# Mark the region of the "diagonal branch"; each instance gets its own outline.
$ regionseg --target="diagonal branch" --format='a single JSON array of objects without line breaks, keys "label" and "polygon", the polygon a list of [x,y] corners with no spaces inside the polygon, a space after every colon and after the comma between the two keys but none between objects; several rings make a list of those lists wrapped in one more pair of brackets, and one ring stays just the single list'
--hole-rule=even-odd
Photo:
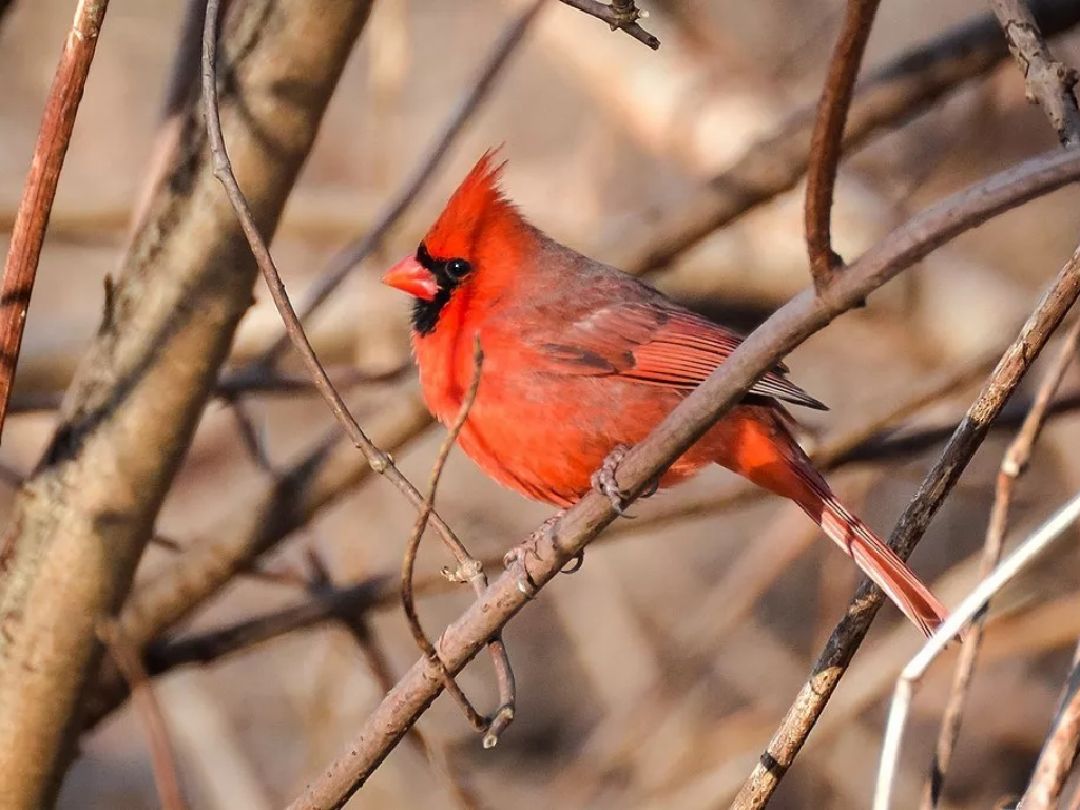
[{"label": "diagonal branch", "polygon": [[[978,575],[980,580],[987,577],[1000,560],[1017,480],[1027,467],[1034,446],[1050,412],[1050,406],[1068,368],[1074,359],[1080,337],[1080,318],[1066,335],[1056,356],[1044,375],[1035,398],[1017,434],[1004,454],[997,477],[995,497],[988,526]],[[933,810],[940,801],[953,750],[958,737],[964,708],[983,634],[985,614],[976,618],[963,640],[939,734],[930,775],[922,801],[923,810]]]},{"label": "diagonal branch", "polygon": [[[900,556],[907,558],[987,434],[990,427],[1080,293],[1080,253],[1076,253],[1064,267],[999,362],[897,524],[890,538],[890,544]],[[881,591],[864,582],[855,595],[844,618],[837,625],[815,663],[812,674],[798,694],[760,760],[737,795],[733,808],[764,808],[797,755],[846,671],[884,599]]]},{"label": "diagonal branch", "polygon": [[1076,72],[1053,57],[1048,48],[1038,22],[1025,0],[991,0],[991,6],[999,22],[1011,52],[1023,74],[1028,98],[1041,106],[1063,146],[1070,148],[1080,146],[1080,110],[1074,90],[1077,80]]},{"label": "diagonal branch", "polygon": [[[1058,152],[1028,161],[929,208],[898,228],[835,279],[824,296],[809,289],[794,298],[760,327],[643,441],[629,451],[619,465],[620,487],[632,501],[741,397],[759,375],[807,337],[862,301],[868,294],[948,240],[1003,211],[1080,177],[1080,157]],[[617,516],[609,498],[592,491],[543,532],[536,533],[514,556],[518,562],[491,584],[479,600],[444,631],[440,648],[446,667],[454,674],[530,600],[536,589],[548,582]],[[421,657],[399,681],[361,728],[345,753],[329,766],[291,806],[289,810],[310,810],[342,807],[442,690],[439,682],[428,677],[428,661]]]},{"label": "diagonal branch", "polygon": [[50,89],[30,168],[12,232],[10,245],[0,286],[0,432],[4,424],[21,346],[26,318],[44,239],[64,160],[108,5],[108,0],[79,0]]},{"label": "diagonal branch", "polygon": [[560,0],[565,4],[607,23],[613,31],[620,30],[654,50],[660,48],[660,39],[643,29],[637,21],[648,15],[638,9],[634,0],[614,0],[609,4],[594,0]]},{"label": "diagonal branch", "polygon": [[[797,110],[771,134],[749,147],[738,160],[679,205],[669,206],[652,226],[627,234],[611,263],[638,276],[662,269],[717,229],[727,225],[750,210],[793,188],[808,169],[808,152],[815,112],[812,106]],[[871,73],[856,88],[846,124],[843,147],[847,151],[891,130],[897,123],[925,111],[964,82],[986,74],[1009,55],[994,16],[986,14],[967,21],[906,52]],[[1080,22],[1080,4],[1072,0],[1035,0],[1030,4],[1046,36],[1068,30]]]},{"label": "diagonal branch", "polygon": [[831,213],[838,167],[841,155],[844,128],[852,98],[855,82],[880,0],[848,0],[840,33],[831,57],[811,136],[805,204],[805,227],[811,274],[816,289],[821,292],[830,281],[833,271],[843,266],[843,260],[831,247]]}]

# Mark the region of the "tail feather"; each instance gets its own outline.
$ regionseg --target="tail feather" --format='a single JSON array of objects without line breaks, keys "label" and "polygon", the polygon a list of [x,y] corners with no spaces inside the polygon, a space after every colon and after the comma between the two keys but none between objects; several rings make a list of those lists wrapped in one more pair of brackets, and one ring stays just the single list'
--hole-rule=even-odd
[{"label": "tail feather", "polygon": [[830,493],[823,501],[820,524],[825,534],[842,548],[874,583],[878,585],[900,610],[929,637],[948,616],[945,607],[916,576],[902,559],[879,537],[860,520],[849,512]]}]

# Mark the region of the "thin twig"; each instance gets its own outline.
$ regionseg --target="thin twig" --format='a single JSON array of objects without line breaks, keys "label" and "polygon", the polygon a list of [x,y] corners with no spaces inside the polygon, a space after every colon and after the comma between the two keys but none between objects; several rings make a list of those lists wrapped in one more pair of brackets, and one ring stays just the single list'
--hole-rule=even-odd
[{"label": "thin twig", "polygon": [[444,687],[461,706],[467,718],[478,732],[485,732],[489,723],[473,706],[444,665],[434,645],[427,637],[416,611],[412,589],[416,557],[433,508],[438,486],[446,460],[462,429],[475,400],[480,384],[483,355],[478,337],[475,348],[473,378],[457,415],[439,449],[430,474],[428,493],[419,511],[403,555],[401,578],[401,601],[410,631],[418,646],[431,663],[437,677],[441,679]]},{"label": "thin twig", "polygon": [[654,50],[660,48],[660,39],[643,29],[637,21],[648,16],[636,7],[634,0],[614,0],[609,4],[593,0],[560,0],[565,4],[603,21],[609,25],[612,31],[620,30]]},{"label": "thin twig", "polygon": [[[454,768],[445,745],[429,741],[417,725],[409,731],[409,738],[427,761],[436,777],[443,785],[450,799],[462,810],[478,810],[482,805]],[[363,611],[340,613],[337,618],[353,637],[382,695],[393,687],[394,681],[390,664],[386,653],[375,634],[370,621]],[[311,551],[309,555],[313,574],[308,591],[316,592],[332,587],[332,580],[322,557]]]},{"label": "thin twig", "polygon": [[67,36],[48,96],[28,175],[12,232],[10,245],[0,286],[0,432],[3,427],[22,341],[26,318],[44,239],[58,183],[100,31],[108,6],[108,0],[78,0],[71,29]]},{"label": "thin twig", "polygon": [[[374,471],[383,475],[419,509],[424,509],[424,499],[386,454],[370,440],[352,416],[315,353],[291,303],[271,254],[255,223],[249,207],[232,170],[221,129],[218,106],[215,63],[220,0],[208,0],[203,40],[202,79],[208,138],[215,176],[224,187],[291,341],[302,360],[316,387],[338,422],[355,446],[362,451]],[[459,570],[469,571],[469,581],[479,596],[487,582],[482,569],[450,528],[429,506],[428,518],[458,561]],[[493,637],[489,646],[497,672],[504,676],[509,666],[505,649],[500,640]],[[500,676],[500,685],[506,679]]]},{"label": "thin twig", "polygon": [[[914,216],[835,278],[825,295],[818,295],[812,288],[799,294],[750,335],[697,389],[687,396],[642,442],[629,450],[619,465],[619,483],[630,503],[731,407],[761,373],[802,341],[865,299],[867,295],[950,239],[1005,210],[1080,177],[1080,156],[1057,150],[990,178]],[[457,620],[445,629],[439,649],[447,668],[455,674],[547,583],[617,516],[610,499],[592,491],[543,530],[532,534],[513,557],[517,561]],[[442,683],[430,678],[427,658],[419,659],[360,728],[344,754],[328,766],[289,810],[322,810],[341,807],[362,784],[438,694]],[[1024,343],[1003,363],[1011,372],[1030,361],[1080,291],[1079,273],[1068,277],[1045,307]],[[985,436],[985,428],[975,419],[962,432]],[[950,473],[956,466],[951,455],[944,462]],[[945,491],[956,478],[944,473]]]},{"label": "thin twig", "polygon": [[[1080,248],[1059,273],[997,365],[895,527],[890,538],[890,545],[902,558],[909,556],[1007,402],[1080,293]],[[764,808],[797,755],[848,668],[884,598],[879,589],[863,583],[817,659],[810,677],[801,689],[772,738],[767,749],[737,795],[733,807],[743,810]],[[848,275],[846,271],[833,283],[832,288]]]},{"label": "thin twig", "polygon": [[116,620],[102,621],[98,628],[98,635],[104,644],[129,685],[134,705],[142,720],[148,739],[151,763],[156,788],[164,810],[185,810],[187,805],[182,792],[177,774],[175,753],[172,747],[166,723],[152,685],[138,653],[123,634]]},{"label": "thin twig", "polygon": [[[806,171],[815,110],[813,105],[797,110],[771,133],[749,147],[728,169],[717,175],[684,202],[666,207],[661,216],[652,218],[650,226],[624,234],[611,260],[614,265],[638,276],[670,266],[678,257],[718,229],[795,186]],[[846,123],[843,145],[846,154],[876,136],[892,131],[896,124],[927,110],[966,81],[985,75],[1009,55],[996,19],[988,14],[975,17],[908,51],[874,71],[857,85]],[[1073,0],[1036,0],[1031,5],[1046,35],[1058,34],[1080,23],[1080,5]]]},{"label": "thin twig", "polygon": [[1076,71],[1066,66],[1051,55],[1036,18],[1024,0],[991,0],[991,6],[1002,28],[1010,50],[1023,74],[1028,98],[1042,107],[1063,146],[1070,148],[1080,146],[1080,110],[1074,90],[1077,80]]},{"label": "thin twig", "polygon": [[889,713],[883,745],[882,758],[873,803],[874,810],[889,810],[891,790],[897,766],[905,723],[916,683],[920,681],[931,664],[956,634],[975,617],[985,611],[988,601],[1020,573],[1080,518],[1080,492],[1063,505],[1057,512],[1029,537],[965,598],[904,668],[897,682]]},{"label": "thin twig", "polygon": [[[478,74],[454,109],[449,119],[423,159],[381,214],[374,226],[362,237],[346,246],[331,259],[324,274],[316,281],[299,308],[300,320],[306,320],[319,309],[350,273],[382,245],[388,235],[424,189],[463,130],[490,92],[546,0],[533,0],[532,4],[508,25],[493,47]],[[256,367],[270,365],[289,344],[289,334],[279,337],[251,366]]]},{"label": "thin twig", "polygon": [[1057,807],[1059,798],[1080,746],[1080,647],[1077,648],[1051,727],[1051,731],[1040,753],[1031,781],[1022,801],[1023,810],[1050,810]]},{"label": "thin twig", "polygon": [[845,125],[864,51],[880,0],[848,0],[840,33],[831,57],[818,107],[810,145],[805,203],[805,229],[811,274],[816,288],[820,293],[830,281],[833,271],[843,266],[843,259],[833,250],[831,240],[831,213]]},{"label": "thin twig", "polygon": [[[1075,355],[1080,337],[1080,318],[1066,335],[1058,352],[1042,379],[1035,398],[1020,429],[1004,454],[997,477],[995,497],[986,533],[978,579],[985,579],[999,562],[1003,548],[1016,482],[1027,466],[1035,443],[1048,416],[1050,405]],[[976,618],[963,641],[944,714],[929,777],[922,799],[922,807],[926,810],[933,810],[940,802],[954,747],[958,738],[967,696],[983,635],[985,619],[985,613]]]}]

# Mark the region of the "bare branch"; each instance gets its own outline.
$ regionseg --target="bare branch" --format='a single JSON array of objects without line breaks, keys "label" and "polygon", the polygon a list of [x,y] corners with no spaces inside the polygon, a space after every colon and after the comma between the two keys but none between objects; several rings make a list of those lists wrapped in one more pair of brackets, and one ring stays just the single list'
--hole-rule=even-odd
[{"label": "bare branch", "polygon": [[185,810],[187,804],[184,799],[177,774],[175,753],[170,740],[167,725],[140,656],[123,635],[115,621],[105,621],[98,627],[98,634],[128,683],[136,709],[141,717],[148,737],[155,783],[164,810]]},{"label": "bare branch", "polygon": [[67,36],[48,96],[28,175],[12,232],[10,245],[0,285],[0,432],[3,427],[21,346],[24,327],[44,239],[64,160],[108,5],[108,0],[81,0],[77,3],[71,30]]},{"label": "bare branch", "polygon": [[908,663],[897,682],[887,722],[880,769],[873,804],[874,810],[889,810],[892,783],[899,756],[904,726],[915,684],[921,680],[929,667],[953,637],[970,621],[985,610],[989,600],[1028,566],[1068,529],[1080,519],[1080,494],[1076,494],[1033,534],[1029,537],[964,599],[943,624]]},{"label": "bare branch", "polygon": [[[1035,398],[1020,429],[1004,454],[997,477],[995,498],[985,538],[979,573],[980,581],[988,576],[1000,560],[1016,483],[1028,464],[1034,445],[1049,414],[1049,408],[1064,376],[1075,355],[1080,337],[1080,319],[1066,335],[1056,356],[1044,375]],[[922,807],[931,810],[940,802],[954,746],[958,737],[964,708],[983,634],[985,619],[984,614],[977,617],[963,640],[939,734],[930,776],[922,800]]]},{"label": "bare branch", "polygon": [[[904,559],[909,555],[988,432],[990,426],[1080,293],[1080,252],[1064,266],[994,370],[895,527],[890,538],[890,546]],[[812,674],[797,695],[758,764],[740,790],[733,806],[741,810],[764,807],[797,755],[846,670],[884,599],[880,591],[865,582],[855,595],[846,614],[834,630],[815,663]]]},{"label": "bare branch", "polygon": [[810,144],[805,205],[805,227],[811,274],[816,288],[820,293],[829,282],[835,269],[842,267],[844,261],[831,247],[831,212],[845,124],[862,58],[880,0],[848,0],[840,33],[831,58],[818,107]]},{"label": "bare branch", "polygon": [[1080,745],[1080,656],[1074,656],[1074,662],[1061,697],[1061,702],[1051,726],[1051,732],[1040,753],[1031,782],[1022,801],[1025,810],[1052,810],[1057,807],[1061,792],[1074,762]]},{"label": "bare branch", "polygon": [[638,9],[634,0],[614,0],[609,4],[594,0],[561,0],[563,3],[605,22],[610,26],[612,31],[620,30],[654,50],[660,48],[660,40],[656,37],[643,29],[637,21],[648,15]]},{"label": "bare branch", "polygon": [[1077,79],[1077,72],[1055,59],[1050,53],[1037,20],[1025,0],[991,0],[991,6],[1003,30],[1008,46],[1024,76],[1028,98],[1042,107],[1063,146],[1070,148],[1080,146],[1080,111],[1074,89]]},{"label": "bare branch", "polygon": [[[775,132],[748,148],[741,158],[683,203],[668,207],[655,225],[627,234],[611,263],[636,276],[659,270],[719,228],[795,186],[808,168],[808,151],[814,119],[814,106],[795,111]],[[925,111],[964,82],[987,73],[1009,55],[995,17],[982,14],[905,53],[870,74],[857,86],[847,118],[843,148],[848,152],[877,135],[889,132],[896,123]],[[1080,5],[1070,0],[1039,0],[1031,5],[1046,35],[1059,34],[1080,22]]]},{"label": "bare branch", "polygon": [[[642,442],[630,450],[620,463],[620,484],[631,502],[740,398],[763,370],[774,365],[791,348],[864,299],[873,290],[951,238],[1000,212],[1080,177],[1080,157],[1058,152],[1027,162],[948,199],[912,218],[838,276],[823,296],[810,289],[795,297],[758,329]],[[519,549],[518,564],[500,576],[468,610],[445,630],[439,650],[448,669],[454,674],[527,603],[533,594],[579,554],[592,539],[617,516],[610,499],[592,491],[542,533],[535,534]],[[331,764],[290,808],[339,808],[363,783],[440,691],[441,683],[429,677],[426,657],[419,659],[363,725],[345,755]],[[1037,355],[1037,346],[1024,345],[1025,357]],[[1079,278],[1071,294],[1080,294]]]}]

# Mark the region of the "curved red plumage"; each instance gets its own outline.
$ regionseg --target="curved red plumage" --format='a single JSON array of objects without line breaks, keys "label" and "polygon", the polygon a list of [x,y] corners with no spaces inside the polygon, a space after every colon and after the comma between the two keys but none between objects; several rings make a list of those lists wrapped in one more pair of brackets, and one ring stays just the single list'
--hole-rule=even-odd
[{"label": "curved red plumage", "polygon": [[[616,445],[636,445],[697,385],[728,357],[742,339],[735,333],[685,309],[635,279],[563,247],[529,224],[497,188],[500,170],[489,151],[469,173],[427,235],[410,273],[430,273],[425,284],[408,283],[409,289],[438,289],[441,294],[421,303],[412,339],[425,398],[434,415],[447,424],[455,418],[473,375],[473,342],[478,335],[485,355],[479,392],[459,437],[459,445],[489,476],[529,497],[562,506],[572,505],[590,489],[592,475]],[[779,365],[757,381],[746,398],[671,466],[659,484],[666,487],[691,476],[707,464],[717,463],[797,503],[889,596],[913,622],[928,633],[944,619],[944,608],[887,545],[839,502],[790,434],[791,418],[779,402],[825,407],[785,377],[787,369]]]}]

